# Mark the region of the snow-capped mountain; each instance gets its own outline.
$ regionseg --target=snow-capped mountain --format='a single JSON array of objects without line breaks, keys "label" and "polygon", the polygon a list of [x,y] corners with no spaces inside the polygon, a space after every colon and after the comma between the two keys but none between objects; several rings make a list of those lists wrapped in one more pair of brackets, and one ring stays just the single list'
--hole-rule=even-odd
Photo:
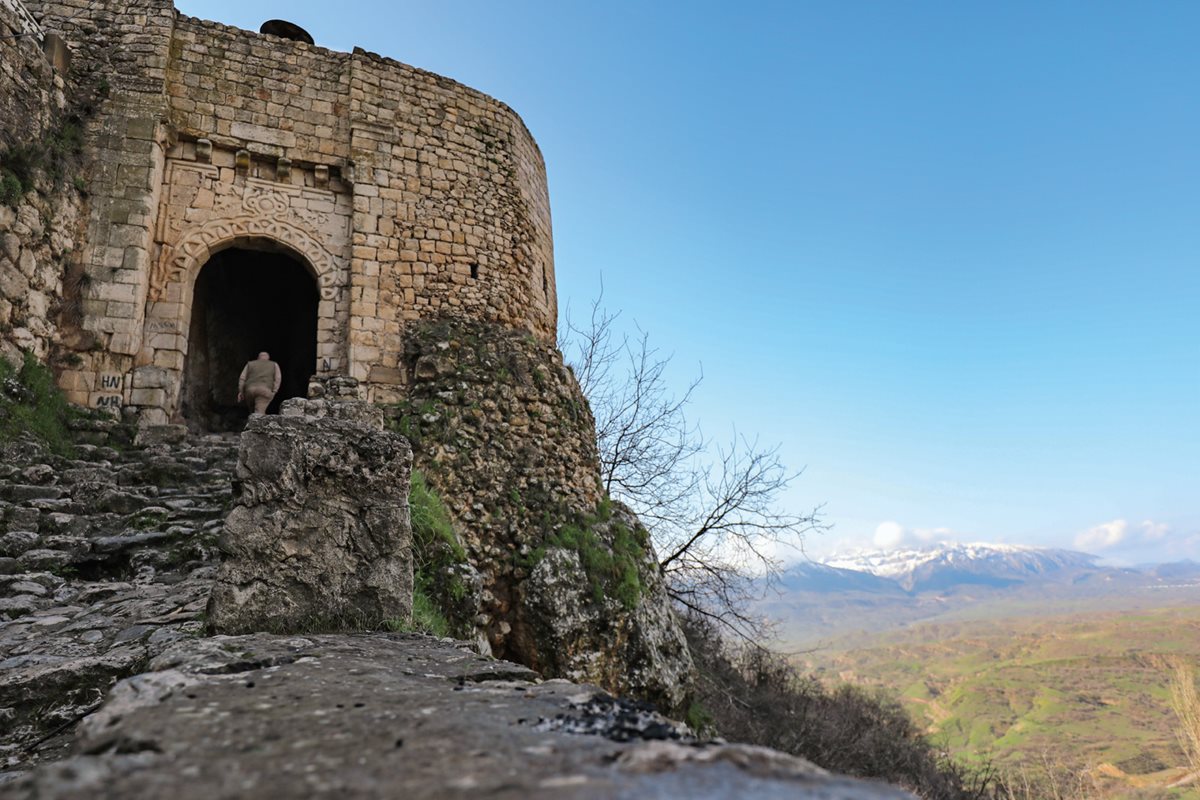
[{"label": "snow-capped mountain", "polygon": [[895,580],[887,576],[881,576],[865,570],[850,569],[814,562],[804,562],[792,566],[781,576],[780,583],[783,591],[836,592],[854,591],[880,595],[903,595],[904,591]]},{"label": "snow-capped mountain", "polygon": [[893,580],[908,592],[935,591],[963,584],[999,587],[1052,577],[1062,577],[1065,573],[1092,570],[1098,558],[1089,554],[1065,550],[1002,544],[958,544],[944,543],[926,548],[885,551],[862,550],[834,556],[824,561],[824,567],[863,573]]},{"label": "snow-capped mountain", "polygon": [[789,567],[757,606],[762,615],[778,623],[781,640],[804,648],[847,633],[880,632],[970,609],[972,614],[986,615],[991,607],[1003,613],[1042,613],[1091,607],[1099,609],[1156,608],[1179,603],[1200,603],[1200,565],[1194,562],[1126,567],[1099,566],[1097,556],[1074,551],[999,544],[943,544],[918,549],[846,552],[820,562],[805,562]]}]

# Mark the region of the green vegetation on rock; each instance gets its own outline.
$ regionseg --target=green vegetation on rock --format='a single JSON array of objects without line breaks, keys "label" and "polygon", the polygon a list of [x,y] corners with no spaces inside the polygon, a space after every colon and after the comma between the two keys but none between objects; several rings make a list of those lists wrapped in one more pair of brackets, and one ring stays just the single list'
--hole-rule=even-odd
[{"label": "green vegetation on rock", "polygon": [[439,566],[464,562],[467,558],[466,553],[453,529],[449,513],[441,499],[429,485],[421,470],[412,470],[409,500],[417,562],[419,567],[428,566]]},{"label": "green vegetation on rock", "polygon": [[15,366],[0,357],[0,443],[10,442],[25,434],[31,434],[44,443],[55,453],[66,455],[74,451],[68,425],[69,421],[82,414],[67,402],[58,388],[49,369],[38,361],[31,353],[26,353],[20,366]]},{"label": "green vegetation on rock", "polygon": [[452,637],[454,633],[450,623],[442,612],[432,600],[418,588],[414,588],[412,614],[410,619],[393,619],[385,622],[384,628],[393,632],[403,632],[420,633],[440,637]]},{"label": "green vegetation on rock", "polygon": [[411,479],[409,500],[413,537],[414,581],[412,625],[403,629],[425,632],[439,636],[467,635],[470,625],[469,591],[459,571],[467,561],[467,555],[453,528],[449,513],[439,495],[432,489],[421,471],[413,470]]},{"label": "green vegetation on rock", "polygon": [[573,524],[569,524],[549,534],[541,545],[533,550],[528,560],[531,567],[542,561],[550,548],[559,548],[577,553],[587,577],[593,601],[600,603],[606,596],[615,599],[628,611],[637,607],[643,590],[640,572],[645,561],[648,543],[646,531],[642,528],[632,529],[623,523],[613,519],[611,500],[605,499],[597,508],[595,513]]}]

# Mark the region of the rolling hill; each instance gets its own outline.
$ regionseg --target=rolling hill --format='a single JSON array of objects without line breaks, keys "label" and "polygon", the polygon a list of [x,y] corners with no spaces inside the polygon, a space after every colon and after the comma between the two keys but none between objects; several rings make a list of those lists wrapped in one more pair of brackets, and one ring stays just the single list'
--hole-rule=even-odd
[{"label": "rolling hill", "polygon": [[[1140,787],[1163,787],[1187,774],[1186,761],[1175,736],[1178,723],[1171,706],[1168,684],[1174,658],[1200,665],[1200,607],[1003,619],[946,621],[916,625],[907,630],[879,636],[872,646],[824,649],[798,657],[801,666],[826,681],[880,687],[898,694],[906,707],[949,752],[967,761],[992,763],[1009,772],[1040,769],[1044,763],[1087,774],[1097,785],[1095,797],[1123,797]],[[1165,796],[1196,798],[1200,792],[1193,790]]]}]

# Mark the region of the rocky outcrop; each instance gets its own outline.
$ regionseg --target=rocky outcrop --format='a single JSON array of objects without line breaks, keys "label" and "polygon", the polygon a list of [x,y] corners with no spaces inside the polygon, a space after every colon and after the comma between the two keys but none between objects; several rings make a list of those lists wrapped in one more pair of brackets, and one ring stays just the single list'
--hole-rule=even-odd
[{"label": "rocky outcrop", "polygon": [[[523,627],[519,630],[531,638],[527,648],[538,655],[539,668],[550,674],[597,682],[620,694],[642,697],[665,709],[681,709],[692,679],[692,662],[685,637],[677,624],[653,550],[647,545],[648,535],[629,510],[617,504],[608,518],[591,520],[588,527],[579,529],[583,543],[556,538],[559,544],[546,547],[536,560],[521,593]],[[629,561],[609,573],[624,584],[604,586],[606,576],[587,569],[588,547],[601,548],[608,555],[626,536],[644,544],[631,553],[623,553],[618,545],[614,556]]]},{"label": "rocky outcrop", "polygon": [[412,458],[409,446],[401,437],[383,430],[382,414],[372,406],[354,400],[286,400],[281,415],[252,417],[240,440],[235,507],[226,519],[221,544],[223,556],[208,611],[210,629],[217,632],[295,632],[376,629],[390,621],[405,622],[412,612],[412,538],[407,501]]},{"label": "rocky outcrop", "polygon": [[483,575],[483,601],[478,618],[495,654],[527,665],[550,676],[597,683],[611,691],[651,699],[672,710],[685,696],[692,664],[669,604],[646,531],[625,511],[614,520],[611,505],[601,494],[593,417],[575,379],[557,349],[519,331],[461,320],[411,324],[406,333],[405,355],[409,384],[408,399],[388,410],[395,427],[412,440],[415,461],[445,500],[474,567]]},{"label": "rocky outcrop", "polygon": [[178,642],[149,663],[151,671],[118,683],[104,707],[82,724],[74,756],[19,778],[1,793],[15,800],[172,798],[176,800],[261,797],[358,798],[636,798],[659,797],[838,800],[912,800],[911,795],[890,787],[830,775],[803,760],[763,748],[691,741],[687,731],[646,709],[617,700],[594,687],[539,679],[522,666],[484,658],[451,642],[412,635],[383,635],[283,637],[260,634]]}]

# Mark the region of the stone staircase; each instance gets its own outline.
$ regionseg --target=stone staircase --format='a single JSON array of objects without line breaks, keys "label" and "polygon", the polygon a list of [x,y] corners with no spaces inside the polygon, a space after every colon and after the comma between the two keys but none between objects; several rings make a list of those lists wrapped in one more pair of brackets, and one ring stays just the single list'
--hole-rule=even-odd
[{"label": "stone staircase", "polygon": [[119,678],[135,673],[170,643],[202,633],[205,607],[215,572],[216,546],[229,505],[239,442],[236,434],[190,436],[177,427],[143,433],[141,445],[121,444],[121,428],[102,420],[84,420],[76,434],[81,441],[72,457],[53,455],[31,438],[0,447],[0,782],[42,759],[60,757],[76,721],[97,707],[110,686]]}]

